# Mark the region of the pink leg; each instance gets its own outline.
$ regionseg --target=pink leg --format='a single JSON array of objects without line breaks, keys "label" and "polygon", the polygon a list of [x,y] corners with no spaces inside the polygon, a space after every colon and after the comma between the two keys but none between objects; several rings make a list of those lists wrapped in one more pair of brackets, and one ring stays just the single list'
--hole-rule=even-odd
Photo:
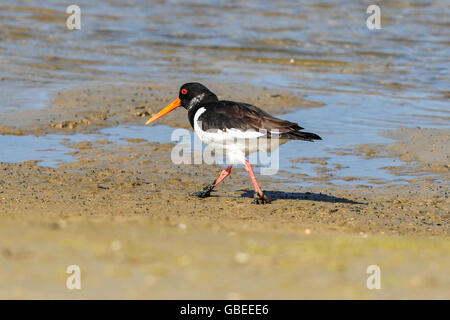
[{"label": "pink leg", "polygon": [[221,183],[224,179],[230,175],[232,167],[230,164],[226,169],[223,170],[217,180],[215,181],[214,186],[216,186]]},{"label": "pink leg", "polygon": [[246,160],[244,161],[245,167],[250,176],[254,186],[255,191],[257,192],[260,197],[260,199],[264,202],[270,203],[270,201],[266,195],[265,195],[261,189],[258,184],[252,167],[250,163]]}]

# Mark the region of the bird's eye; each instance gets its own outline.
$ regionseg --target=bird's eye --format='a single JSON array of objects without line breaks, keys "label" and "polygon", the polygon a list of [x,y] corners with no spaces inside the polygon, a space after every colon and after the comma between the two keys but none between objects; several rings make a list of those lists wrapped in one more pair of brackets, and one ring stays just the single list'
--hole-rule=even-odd
[{"label": "bird's eye", "polygon": [[188,90],[187,92],[187,89],[182,89],[181,92],[183,95],[187,94]]}]

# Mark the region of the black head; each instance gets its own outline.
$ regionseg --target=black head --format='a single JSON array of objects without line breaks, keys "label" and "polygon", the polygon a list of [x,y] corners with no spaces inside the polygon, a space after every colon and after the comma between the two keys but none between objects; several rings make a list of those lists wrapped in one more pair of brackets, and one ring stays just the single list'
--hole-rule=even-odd
[{"label": "black head", "polygon": [[181,106],[188,110],[192,109],[202,103],[209,101],[216,101],[218,100],[217,96],[206,87],[202,84],[195,82],[190,83],[186,83],[181,86],[179,93],[179,98],[181,101]]},{"label": "black head", "polygon": [[180,88],[179,97],[172,102],[162,110],[155,114],[148,120],[146,124],[149,124],[158,119],[162,117],[175,109],[181,106],[188,110],[188,114],[195,114],[195,111],[199,108],[202,103],[213,101],[218,101],[217,96],[204,86],[199,83],[186,83]]}]

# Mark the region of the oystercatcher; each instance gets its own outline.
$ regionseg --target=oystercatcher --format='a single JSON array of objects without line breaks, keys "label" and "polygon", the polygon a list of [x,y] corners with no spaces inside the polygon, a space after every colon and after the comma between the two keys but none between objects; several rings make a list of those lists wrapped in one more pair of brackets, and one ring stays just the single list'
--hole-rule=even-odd
[{"label": "oystercatcher", "polygon": [[227,168],[222,171],[220,175],[212,184],[207,186],[203,190],[192,194],[203,199],[210,196],[211,191],[227,177],[231,172],[232,165],[236,163],[243,163],[250,176],[256,191],[254,203],[270,203],[270,200],[259,187],[251,165],[245,156],[258,150],[259,143],[251,143],[258,139],[270,139],[276,136],[283,141],[292,140],[302,140],[306,141],[321,140],[319,136],[313,133],[299,131],[303,129],[296,123],[274,117],[255,106],[249,104],[218,99],[216,95],[203,85],[199,83],[185,83],[180,89],[178,98],[148,120],[146,125],[162,117],[176,108],[182,106],[188,111],[188,119],[194,131],[203,142],[209,146],[223,148],[230,163]]}]

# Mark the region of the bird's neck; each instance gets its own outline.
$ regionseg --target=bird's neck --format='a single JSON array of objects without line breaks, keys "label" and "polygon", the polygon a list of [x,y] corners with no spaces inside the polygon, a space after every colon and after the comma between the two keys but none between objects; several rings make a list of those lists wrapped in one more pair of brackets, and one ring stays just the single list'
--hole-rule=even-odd
[{"label": "bird's neck", "polygon": [[198,110],[199,109],[206,104],[211,102],[215,102],[219,100],[218,99],[217,96],[213,93],[202,93],[195,97],[191,100],[186,108],[188,111],[188,119],[193,129],[194,127],[194,123],[193,125],[195,115]]}]

